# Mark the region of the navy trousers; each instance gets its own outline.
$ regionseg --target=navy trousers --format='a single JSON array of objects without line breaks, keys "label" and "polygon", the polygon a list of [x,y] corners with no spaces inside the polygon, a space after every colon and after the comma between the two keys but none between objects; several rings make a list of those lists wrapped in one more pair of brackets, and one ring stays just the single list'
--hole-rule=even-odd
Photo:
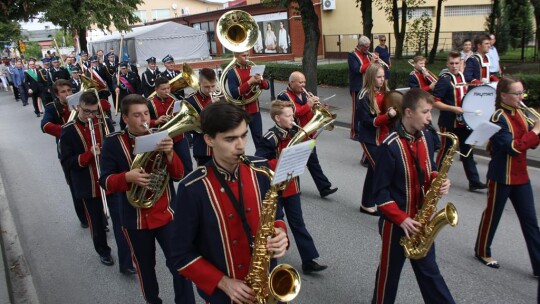
[{"label": "navy trousers", "polygon": [[71,180],[71,176],[70,169],[68,168],[64,168],[64,166],[62,166],[65,178],[70,190],[70,194],[71,194],[74,207],[76,214],[81,224],[88,224],[88,223],[82,199],[76,198],[74,194],[73,184]]},{"label": "navy trousers", "polygon": [[118,262],[120,271],[126,270],[128,268],[132,268],[133,266],[130,249],[125,236],[123,233],[122,229],[120,213],[121,203],[117,193],[107,196],[107,202],[112,222],[115,239],[117,246]]},{"label": "navy trousers", "polygon": [[307,167],[310,173],[319,192],[331,187],[332,184],[324,174],[320,165],[315,147],[310,155],[307,163]]},{"label": "navy trousers", "polygon": [[[170,237],[172,226],[170,222],[166,225],[155,229],[147,229],[139,230],[122,228],[131,250],[132,257],[138,271],[141,288],[146,302],[153,304],[163,302],[159,296],[159,288],[156,276],[155,268],[156,260],[156,249],[155,242],[156,239],[168,260],[171,248]],[[188,304],[195,303],[192,283],[179,274],[176,270],[169,268],[173,277],[173,284],[175,295],[175,303]]]},{"label": "navy trousers", "polygon": [[533,194],[530,182],[522,185],[507,185],[490,180],[488,180],[488,195],[487,206],[482,215],[475,247],[475,254],[481,257],[491,257],[491,245],[505,206],[507,200],[510,199],[516,212],[526,243],[533,270],[534,275],[540,275],[540,232],[534,204]]},{"label": "navy trousers", "polygon": [[318,258],[319,256],[312,237],[305,226],[301,205],[300,194],[296,194],[286,198],[280,197],[278,200],[278,208],[282,208],[285,212],[290,230],[292,233],[300,255],[302,262],[306,262]]},{"label": "navy trousers", "polygon": [[356,128],[354,116],[355,116],[355,102],[358,97],[358,91],[350,91],[351,98],[352,102],[351,123],[350,128],[350,138],[354,140],[356,137],[357,136],[356,133],[355,126]]},{"label": "navy trousers", "polygon": [[103,206],[101,198],[97,197],[98,198],[86,198],[82,199],[84,206],[90,230],[91,235],[96,252],[101,256],[109,256],[111,252],[111,248],[108,246],[106,233],[105,230],[105,225],[103,219]]},{"label": "navy trousers", "polygon": [[174,142],[173,148],[176,153],[180,158],[182,161],[184,168],[184,176],[185,176],[190,173],[193,169],[193,164],[189,147],[189,143],[188,139],[184,136],[182,140],[175,143]]},{"label": "navy trousers", "polygon": [[[479,183],[480,179],[474,158],[474,154],[471,150],[470,153],[467,157],[460,156],[460,159],[463,165],[464,170],[469,183]],[[467,154],[472,147],[469,145],[465,144],[465,142],[468,137],[472,132],[471,130],[465,127],[459,128],[447,128],[439,126],[441,132],[449,132],[453,133],[458,137],[459,141],[459,149],[461,154]],[[450,147],[451,143],[445,137],[441,137],[441,148],[437,156],[437,167],[439,167],[442,160],[447,151]]]},{"label": "navy trousers", "polygon": [[[403,248],[400,244],[400,238],[405,235],[401,227],[381,218],[379,221],[379,230],[382,240],[382,248],[380,264],[377,270],[374,294],[373,293],[372,303],[382,304],[394,303],[397,293],[400,276],[404,263],[406,259]],[[436,263],[435,246],[433,245],[425,258],[417,260],[410,260],[418,284],[425,303],[455,303]]]},{"label": "navy trousers", "polygon": [[257,113],[251,114],[251,120],[249,124],[249,127],[256,150],[257,149],[258,149],[261,143],[262,137],[262,121],[261,114],[262,113],[258,112]]},{"label": "navy trousers", "polygon": [[368,168],[365,179],[363,189],[361,201],[361,205],[367,208],[371,208],[375,206],[375,204],[371,197],[373,190],[373,182],[375,166],[375,159],[378,146],[374,144],[364,143],[360,143],[363,150],[365,158],[368,164]]}]

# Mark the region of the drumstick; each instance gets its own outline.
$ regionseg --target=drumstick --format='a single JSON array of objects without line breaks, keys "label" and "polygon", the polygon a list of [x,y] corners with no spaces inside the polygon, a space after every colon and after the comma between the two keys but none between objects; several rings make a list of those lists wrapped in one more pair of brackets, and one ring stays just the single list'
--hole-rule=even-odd
[{"label": "drumstick", "polygon": [[482,114],[482,110],[477,110],[475,111],[464,111],[464,113],[467,113],[476,114],[476,116],[481,116]]},{"label": "drumstick", "polygon": [[328,100],[336,96],[336,94],[334,94],[330,96],[325,98],[322,100],[323,102]]}]

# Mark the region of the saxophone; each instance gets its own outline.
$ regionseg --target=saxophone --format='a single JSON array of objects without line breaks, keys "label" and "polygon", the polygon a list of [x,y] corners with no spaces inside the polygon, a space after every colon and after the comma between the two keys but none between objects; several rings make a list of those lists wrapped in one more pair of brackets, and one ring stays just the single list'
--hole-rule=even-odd
[{"label": "saxophone", "polygon": [[[281,302],[288,302],[294,299],[298,294],[301,286],[301,282],[299,274],[291,265],[285,264],[281,264],[275,267],[269,275],[269,271],[271,256],[266,247],[268,237],[271,237],[274,233],[274,227],[279,191],[286,187],[287,181],[276,185],[272,185],[266,193],[262,204],[259,227],[254,239],[253,251],[250,265],[248,273],[245,279],[245,283],[256,292],[256,302],[259,304],[267,304]],[[253,170],[262,174],[272,180],[275,172],[265,167],[257,167],[244,155],[239,158]]]},{"label": "saxophone", "polygon": [[446,137],[453,142],[442,161],[437,176],[432,182],[430,187],[426,194],[424,203],[421,208],[415,215],[414,220],[421,224],[420,231],[408,239],[404,235],[399,242],[403,246],[406,258],[415,259],[420,259],[426,256],[434,241],[437,235],[444,226],[448,224],[452,227],[456,226],[458,222],[458,215],[457,210],[453,204],[449,203],[442,209],[433,216],[436,210],[437,203],[442,196],[439,191],[443,182],[446,178],[453,161],[453,157],[458,148],[459,141],[456,135],[452,133],[442,133],[438,132],[439,135]]}]

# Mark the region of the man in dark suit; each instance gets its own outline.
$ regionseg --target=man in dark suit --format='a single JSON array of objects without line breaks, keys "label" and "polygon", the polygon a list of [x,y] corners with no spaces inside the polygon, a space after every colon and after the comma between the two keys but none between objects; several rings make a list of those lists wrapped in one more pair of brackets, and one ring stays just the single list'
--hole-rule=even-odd
[{"label": "man in dark suit", "polygon": [[37,70],[35,66],[35,60],[28,60],[28,68],[25,72],[24,83],[25,81],[28,96],[32,98],[33,105],[34,107],[34,111],[37,117],[40,117],[40,112],[38,104],[39,90],[38,74]]},{"label": "man in dark suit", "polygon": [[81,81],[79,74],[80,72],[80,68],[76,66],[73,66],[71,70],[71,79],[69,80],[71,85],[73,94],[74,94],[80,91],[82,82]]}]

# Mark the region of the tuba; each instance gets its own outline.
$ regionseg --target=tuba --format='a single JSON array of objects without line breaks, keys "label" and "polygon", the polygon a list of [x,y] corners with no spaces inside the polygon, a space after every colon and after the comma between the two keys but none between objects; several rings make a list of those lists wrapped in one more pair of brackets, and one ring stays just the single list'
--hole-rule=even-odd
[{"label": "tuba", "polygon": [[[127,192],[127,197],[130,204],[136,208],[149,208],[153,206],[162,195],[168,186],[169,179],[169,175],[167,171],[167,161],[163,152],[151,151],[152,152],[141,153],[136,155],[130,169],[140,168],[150,173],[150,184],[146,188],[133,184]],[[191,131],[201,132],[200,125],[200,118],[195,108],[185,101],[181,107],[179,113],[157,130],[162,131],[168,131],[169,137],[174,137],[186,132]]]},{"label": "tuba", "polygon": [[299,143],[303,141],[307,138],[312,134],[317,132],[318,130],[325,129],[329,131],[333,130],[334,126],[333,123],[337,115],[330,113],[321,103],[315,103],[312,110],[314,114],[312,118],[303,128],[297,125],[299,132],[292,138],[287,146],[288,147],[292,146]]},{"label": "tuba", "polygon": [[[268,237],[272,236],[274,232],[274,225],[279,194],[280,191],[285,189],[288,182],[284,182],[276,185],[272,185],[265,195],[262,205],[258,230],[254,238],[253,252],[248,273],[245,279],[245,283],[256,292],[256,302],[259,304],[266,304],[291,301],[298,295],[301,285],[300,275],[291,265],[285,264],[278,265],[269,273],[271,256],[266,247]],[[265,167],[257,167],[244,155],[239,158],[253,170],[262,174],[272,180],[275,172]]]},{"label": "tuba", "polygon": [[[224,47],[236,53],[248,51],[256,44],[259,30],[257,23],[251,15],[244,11],[238,10],[232,10],[222,15],[218,21],[218,29],[216,34],[218,39]],[[241,98],[237,99],[233,98],[226,89],[227,75],[229,71],[236,65],[236,58],[234,58],[222,72],[219,82],[223,92],[224,98],[229,102],[235,105],[242,106],[250,103],[256,100],[262,92],[258,86],[251,87],[254,95],[246,99]],[[251,66],[256,65],[252,62],[248,60],[247,64]]]},{"label": "tuba", "polygon": [[429,251],[436,237],[442,228],[447,224],[454,228],[458,222],[458,215],[457,210],[453,204],[449,203],[442,209],[434,215],[438,202],[441,197],[439,193],[442,183],[446,178],[453,161],[453,157],[459,146],[459,140],[455,134],[451,133],[442,133],[438,132],[439,135],[446,137],[453,142],[443,159],[440,166],[438,174],[432,182],[430,188],[427,192],[425,197],[425,201],[421,208],[416,214],[414,220],[420,223],[419,232],[408,239],[404,235],[399,242],[404,248],[406,258],[414,259],[420,259],[425,257]]},{"label": "tuba", "polygon": [[[177,75],[169,81],[171,88],[171,92],[172,94],[183,89],[187,87],[191,87],[195,91],[199,90],[199,84],[197,76],[194,74],[193,70],[187,63],[183,63],[182,69],[182,73]],[[155,96],[156,92],[155,91],[147,97],[150,100]]]}]

